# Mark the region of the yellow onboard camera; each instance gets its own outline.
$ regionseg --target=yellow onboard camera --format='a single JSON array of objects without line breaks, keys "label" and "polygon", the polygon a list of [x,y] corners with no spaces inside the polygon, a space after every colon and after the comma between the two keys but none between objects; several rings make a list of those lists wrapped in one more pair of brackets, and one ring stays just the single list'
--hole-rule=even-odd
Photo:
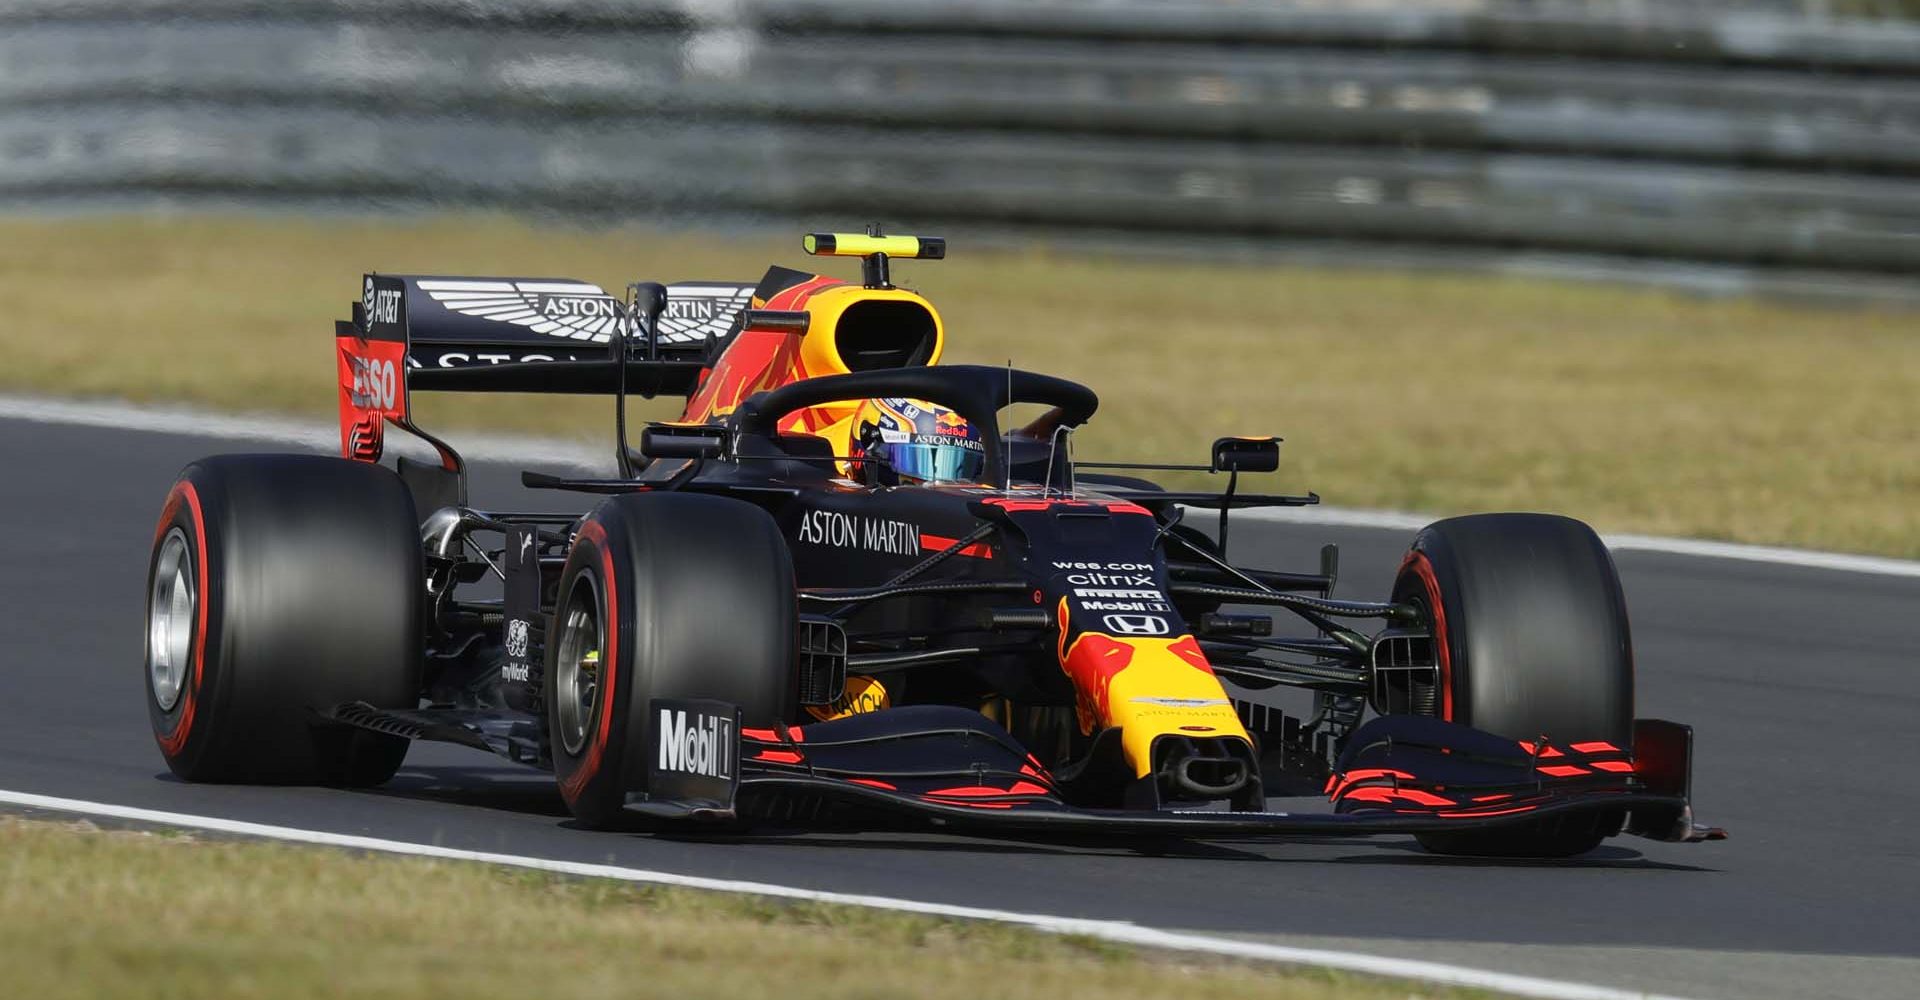
[{"label": "yellow onboard camera", "polygon": [[913,259],[943,259],[945,255],[945,240],[939,237],[889,236],[874,231],[865,234],[845,233],[808,233],[803,238],[803,249],[810,255],[854,256],[863,258],[863,284],[870,288],[891,288],[888,264],[889,257]]}]

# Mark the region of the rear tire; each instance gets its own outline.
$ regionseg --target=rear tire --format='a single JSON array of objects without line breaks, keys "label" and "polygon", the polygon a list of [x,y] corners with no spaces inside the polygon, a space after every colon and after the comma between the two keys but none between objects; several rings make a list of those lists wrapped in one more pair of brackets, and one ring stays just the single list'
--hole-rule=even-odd
[{"label": "rear tire", "polygon": [[793,656],[797,615],[791,554],[771,517],[758,507],[731,498],[675,493],[642,493],[617,496],[601,504],[583,523],[560,580],[543,677],[552,757],[563,798],[577,821],[593,829],[627,826],[626,795],[645,790],[654,728],[648,709],[653,698],[714,699],[740,706],[744,726],[765,727],[795,719],[798,706]]},{"label": "rear tire", "polygon": [[156,533],[149,573],[146,688],[152,730],[171,771],[186,781],[376,786],[392,777],[406,755],[409,740],[316,721],[315,712],[359,700],[380,708],[412,708],[417,702],[421,664],[422,557],[411,497],[395,474],[380,467],[333,458],[297,455],[228,455],[188,465],[168,495]]},{"label": "rear tire", "polygon": [[[1631,747],[1634,707],[1631,640],[1624,598],[1612,558],[1598,536],[1584,523],[1550,514],[1480,514],[1440,521],[1422,531],[1402,565],[1393,590],[1393,601],[1420,605],[1433,629],[1440,670],[1440,711],[1443,718],[1528,743],[1543,736],[1561,745],[1597,739]],[[1545,820],[1488,832],[1420,835],[1421,846],[1434,853],[1526,857],[1564,857],[1585,853],[1619,830],[1624,814],[1611,812]]]}]

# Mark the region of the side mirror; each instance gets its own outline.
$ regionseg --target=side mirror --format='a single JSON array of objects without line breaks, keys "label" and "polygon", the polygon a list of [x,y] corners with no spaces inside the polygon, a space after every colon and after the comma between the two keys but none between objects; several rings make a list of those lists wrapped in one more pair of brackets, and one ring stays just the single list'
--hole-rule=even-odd
[{"label": "side mirror", "polygon": [[1282,439],[1277,437],[1223,437],[1213,442],[1211,468],[1215,472],[1272,472],[1277,470],[1279,462],[1279,447]]},{"label": "side mirror", "polygon": [[707,425],[683,425],[652,423],[642,430],[640,452],[649,458],[682,459],[710,459],[725,456],[730,442],[730,433],[726,428]]},{"label": "side mirror", "polygon": [[742,330],[760,330],[796,334],[804,334],[808,331],[811,321],[811,313],[804,310],[786,311],[749,308],[741,312]]}]

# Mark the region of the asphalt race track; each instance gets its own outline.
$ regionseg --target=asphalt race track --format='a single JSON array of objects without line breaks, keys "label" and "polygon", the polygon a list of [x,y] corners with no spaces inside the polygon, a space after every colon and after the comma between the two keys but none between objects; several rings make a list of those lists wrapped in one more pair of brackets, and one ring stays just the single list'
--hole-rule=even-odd
[{"label": "asphalt race track", "polygon": [[[418,745],[393,785],[375,792],[183,785],[168,775],[148,729],[140,673],[145,566],[158,505],[177,470],[193,457],[249,449],[246,443],[0,420],[0,510],[9,540],[0,545],[0,692],[8,722],[0,731],[0,789],[461,847],[1056,915],[1127,920],[1157,927],[1339,948],[1698,997],[1916,997],[1920,985],[1920,580],[1647,553],[1621,554],[1638,653],[1640,715],[1687,721],[1697,727],[1696,806],[1702,820],[1731,829],[1727,843],[1682,846],[1620,838],[1574,863],[1491,863],[1427,857],[1409,840],[1274,843],[1214,842],[1155,857],[1117,846],[1058,845],[899,834],[765,836],[719,842],[594,833],[572,828],[550,778],[459,747]],[[1245,525],[1234,530],[1235,552],[1312,567],[1320,541],[1343,545],[1342,596],[1381,596],[1406,539],[1405,532]],[[479,468],[476,502],[526,506],[509,468]]]}]

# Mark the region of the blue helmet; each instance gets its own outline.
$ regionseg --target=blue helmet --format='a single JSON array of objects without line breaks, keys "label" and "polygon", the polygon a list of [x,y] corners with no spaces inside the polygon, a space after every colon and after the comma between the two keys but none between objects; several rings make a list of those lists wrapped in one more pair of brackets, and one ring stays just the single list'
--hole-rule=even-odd
[{"label": "blue helmet", "polygon": [[866,400],[852,420],[849,473],[862,472],[870,481],[886,485],[915,483],[979,482],[985,468],[985,451],[979,432],[955,411],[920,400],[893,398]]}]

